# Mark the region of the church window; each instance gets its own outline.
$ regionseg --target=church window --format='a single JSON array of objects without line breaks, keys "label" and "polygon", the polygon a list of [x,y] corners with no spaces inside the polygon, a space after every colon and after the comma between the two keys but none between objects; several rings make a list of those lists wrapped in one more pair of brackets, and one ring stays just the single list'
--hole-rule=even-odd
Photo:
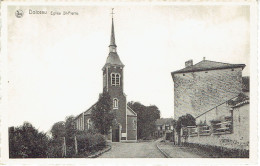
[{"label": "church window", "polygon": [[116,76],[113,72],[111,75],[111,82],[112,86],[115,86],[116,84]]},{"label": "church window", "polygon": [[116,85],[120,85],[120,75],[118,74],[116,74]]},{"label": "church window", "polygon": [[111,76],[111,85],[114,86],[120,86],[120,74],[116,73],[112,73]]},{"label": "church window", "polygon": [[80,127],[80,130],[83,130],[83,119],[81,117],[80,121],[81,121],[80,125],[81,123]]},{"label": "church window", "polygon": [[90,122],[91,124],[90,119],[88,119],[87,122],[87,129],[90,129],[90,124],[91,126]]},{"label": "church window", "polygon": [[119,99],[115,98],[113,100],[113,108],[116,109],[118,108],[118,100]]},{"label": "church window", "polygon": [[136,130],[137,126],[136,124],[136,120],[133,120],[133,129]]}]

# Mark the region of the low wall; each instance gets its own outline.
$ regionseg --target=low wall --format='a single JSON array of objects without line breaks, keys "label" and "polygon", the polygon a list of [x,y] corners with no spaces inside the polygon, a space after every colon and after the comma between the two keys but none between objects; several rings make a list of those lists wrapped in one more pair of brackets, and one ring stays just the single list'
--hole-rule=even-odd
[{"label": "low wall", "polygon": [[205,153],[210,154],[211,157],[214,158],[249,158],[249,150],[241,149],[231,149],[223,147],[217,146],[208,145],[204,145],[193,143],[184,143],[181,145],[192,148],[197,148],[204,151]]},{"label": "low wall", "polygon": [[243,137],[237,137],[237,135],[233,134],[216,135],[212,134],[211,135],[205,136],[190,136],[185,139],[183,139],[183,142],[199,144],[203,145],[207,145],[223,147],[231,149],[241,149],[248,150],[249,148],[249,142],[247,139],[243,139]]}]

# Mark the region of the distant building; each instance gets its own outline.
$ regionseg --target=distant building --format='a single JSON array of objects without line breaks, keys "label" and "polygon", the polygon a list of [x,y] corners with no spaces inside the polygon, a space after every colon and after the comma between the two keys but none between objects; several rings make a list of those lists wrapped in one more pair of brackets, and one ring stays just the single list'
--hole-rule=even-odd
[{"label": "distant building", "polygon": [[[107,137],[110,141],[114,142],[135,141],[137,140],[137,114],[127,105],[127,101],[126,96],[124,92],[124,75],[123,68],[124,70],[124,65],[121,61],[117,53],[117,47],[115,41],[114,26],[113,19],[112,17],[112,21],[111,38],[109,48],[109,54],[106,61],[105,65],[102,69],[103,73],[102,75],[103,79],[103,90],[107,91],[111,97],[113,104],[113,110],[116,115],[115,122],[115,126],[111,127],[110,133]],[[96,105],[96,103],[84,112],[77,116],[76,116],[75,120],[76,128],[79,130],[88,130],[95,127],[91,120],[91,114],[93,109]]]},{"label": "distant building", "polygon": [[159,118],[161,119],[157,119],[155,123],[156,125],[156,129],[157,129],[153,134],[153,136],[158,137],[156,138],[161,137],[165,137],[167,141],[168,140],[169,140],[173,138],[174,126],[174,122],[173,118]]},{"label": "distant building", "polygon": [[185,62],[185,68],[175,71],[171,73],[174,83],[174,118],[176,119],[179,117],[188,113],[196,117],[209,110],[239,95],[242,91],[242,71],[246,64],[233,64],[211,61],[205,59],[200,62],[194,65],[192,60]]}]

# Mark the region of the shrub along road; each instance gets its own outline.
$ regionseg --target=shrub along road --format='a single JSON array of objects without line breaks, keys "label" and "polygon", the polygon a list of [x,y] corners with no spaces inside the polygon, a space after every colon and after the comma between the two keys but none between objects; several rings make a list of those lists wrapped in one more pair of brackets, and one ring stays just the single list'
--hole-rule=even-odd
[{"label": "shrub along road", "polygon": [[164,158],[164,155],[157,149],[156,144],[158,142],[154,141],[152,142],[147,142],[129,143],[114,143],[114,142],[110,144],[111,146],[111,150],[101,155],[100,158]]}]

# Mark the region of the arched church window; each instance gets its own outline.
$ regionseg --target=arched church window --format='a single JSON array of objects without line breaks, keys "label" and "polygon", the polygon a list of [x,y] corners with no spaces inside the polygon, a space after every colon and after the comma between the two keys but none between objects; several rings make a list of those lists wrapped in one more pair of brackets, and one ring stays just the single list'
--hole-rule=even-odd
[{"label": "arched church window", "polygon": [[114,98],[113,101],[113,108],[116,109],[118,108],[118,99]]},{"label": "arched church window", "polygon": [[112,73],[111,76],[111,82],[112,86],[115,86],[116,84],[116,74]]},{"label": "arched church window", "polygon": [[116,74],[116,85],[118,85],[119,87],[120,83],[120,74]]},{"label": "arched church window", "polygon": [[111,76],[111,85],[114,86],[120,86],[120,74],[118,73],[112,73]]},{"label": "arched church window", "polygon": [[87,129],[90,129],[91,123],[89,118],[87,121]]},{"label": "arched church window", "polygon": [[133,120],[133,128],[135,131],[137,127],[136,120]]}]

